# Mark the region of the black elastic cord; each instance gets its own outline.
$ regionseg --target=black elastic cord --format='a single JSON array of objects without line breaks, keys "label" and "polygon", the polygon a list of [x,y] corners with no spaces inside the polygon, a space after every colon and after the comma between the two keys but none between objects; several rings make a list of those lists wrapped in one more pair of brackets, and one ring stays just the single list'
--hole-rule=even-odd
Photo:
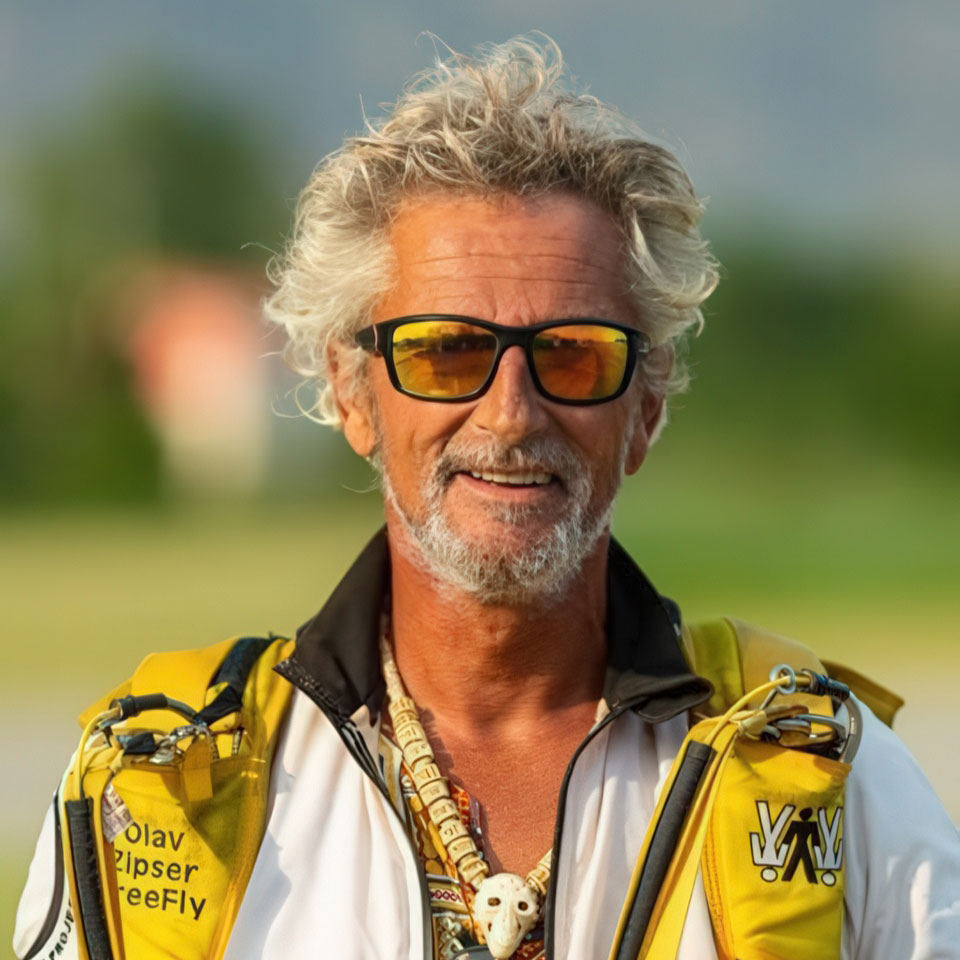
[{"label": "black elastic cord", "polygon": [[120,709],[120,717],[110,721],[111,723],[137,716],[143,712],[153,710],[170,710],[178,713],[191,722],[195,721],[196,713],[191,706],[160,693],[139,695],[129,695],[113,701],[111,705]]},{"label": "black elastic cord", "polygon": [[714,748],[693,740],[688,745],[679,769],[672,785],[653,835],[642,870],[640,879],[615,960],[636,960],[648,927],[650,919],[692,802],[703,776],[715,754]]},{"label": "black elastic cord", "polygon": [[74,871],[79,902],[79,912],[87,950],[90,960],[113,960],[103,901],[103,896],[97,859],[94,833],[92,824],[93,800],[88,797],[80,800],[65,801],[65,806]]},{"label": "black elastic cord", "polygon": [[821,696],[829,696],[845,703],[849,698],[851,691],[849,686],[824,674],[805,669],[798,671],[811,679],[806,691],[811,694]]}]

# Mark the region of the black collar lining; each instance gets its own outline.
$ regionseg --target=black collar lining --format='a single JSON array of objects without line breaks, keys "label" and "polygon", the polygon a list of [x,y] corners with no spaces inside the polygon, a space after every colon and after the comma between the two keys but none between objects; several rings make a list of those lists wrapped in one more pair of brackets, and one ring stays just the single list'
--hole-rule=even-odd
[{"label": "black collar lining", "polygon": [[[274,669],[308,693],[329,714],[343,722],[365,704],[373,715],[378,714],[386,691],[381,674],[378,643],[383,599],[389,587],[390,565],[386,531],[382,528],[369,542],[320,611],[298,630],[294,652]],[[649,723],[665,721],[707,700],[712,693],[712,684],[691,672],[681,651],[679,611],[671,601],[660,595],[616,540],[611,538],[608,566],[608,605],[607,618],[608,660],[603,695],[612,711],[628,705]]]}]

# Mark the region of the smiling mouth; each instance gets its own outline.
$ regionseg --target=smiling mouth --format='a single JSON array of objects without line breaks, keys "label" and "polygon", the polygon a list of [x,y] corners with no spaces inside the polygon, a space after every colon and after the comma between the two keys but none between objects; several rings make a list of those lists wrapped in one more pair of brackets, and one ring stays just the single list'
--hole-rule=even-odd
[{"label": "smiling mouth", "polygon": [[477,480],[499,485],[513,487],[538,487],[550,485],[556,479],[552,474],[539,471],[514,471],[508,472],[467,470],[460,472]]}]

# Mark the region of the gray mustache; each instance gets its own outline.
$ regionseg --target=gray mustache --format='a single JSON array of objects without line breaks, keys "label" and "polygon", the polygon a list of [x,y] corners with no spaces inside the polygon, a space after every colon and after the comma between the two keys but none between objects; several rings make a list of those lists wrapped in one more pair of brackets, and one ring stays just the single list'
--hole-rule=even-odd
[{"label": "gray mustache", "polygon": [[502,446],[458,444],[455,449],[450,443],[439,457],[436,466],[437,475],[445,479],[456,473],[467,471],[512,472],[541,472],[553,474],[563,479],[568,478],[584,468],[581,461],[569,448],[557,441],[545,441],[541,440],[512,446]]}]

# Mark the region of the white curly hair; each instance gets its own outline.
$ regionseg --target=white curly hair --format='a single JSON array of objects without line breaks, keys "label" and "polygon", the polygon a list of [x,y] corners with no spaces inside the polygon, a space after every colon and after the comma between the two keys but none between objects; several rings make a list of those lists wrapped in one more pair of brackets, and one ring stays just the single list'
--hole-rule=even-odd
[{"label": "white curly hair", "polygon": [[[297,393],[300,410],[321,424],[340,425],[327,368],[327,347],[333,342],[349,343],[352,333],[371,322],[371,311],[391,284],[391,250],[386,234],[402,200],[438,190],[462,195],[534,197],[553,191],[571,192],[595,203],[612,215],[623,241],[626,287],[654,344],[668,349],[652,353],[644,372],[651,387],[665,395],[685,389],[689,378],[682,352],[686,334],[703,326],[701,305],[717,285],[717,265],[697,228],[704,208],[678,159],[612,107],[575,90],[564,69],[560,49],[550,38],[538,34],[480,47],[474,57],[455,53],[414,77],[386,117],[367,123],[366,134],[350,138],[320,163],[299,197],[292,234],[283,253],[273,258],[267,270],[275,290],[264,302],[265,319],[286,329],[285,358],[309,392],[306,404]],[[361,350],[346,351],[346,381],[361,384],[366,356]]]}]

